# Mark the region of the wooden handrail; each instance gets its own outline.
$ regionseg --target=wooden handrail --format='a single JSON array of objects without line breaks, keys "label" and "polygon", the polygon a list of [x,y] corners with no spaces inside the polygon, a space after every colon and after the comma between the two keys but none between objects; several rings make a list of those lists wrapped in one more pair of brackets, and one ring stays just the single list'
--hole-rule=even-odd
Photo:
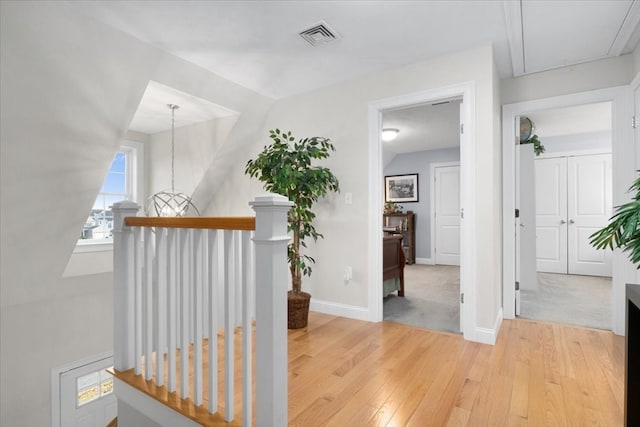
[{"label": "wooden handrail", "polygon": [[238,230],[246,230],[251,231],[255,230],[255,217],[125,217],[125,226],[174,228],[209,229]]}]

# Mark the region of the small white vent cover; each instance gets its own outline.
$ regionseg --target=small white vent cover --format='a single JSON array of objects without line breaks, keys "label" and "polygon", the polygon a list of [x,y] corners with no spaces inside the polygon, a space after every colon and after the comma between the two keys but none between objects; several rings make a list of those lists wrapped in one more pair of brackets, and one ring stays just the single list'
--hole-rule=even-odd
[{"label": "small white vent cover", "polygon": [[338,33],[331,29],[327,23],[321,20],[320,22],[305,30],[300,32],[300,36],[310,44],[313,46],[318,46],[326,44],[331,43],[341,38]]}]

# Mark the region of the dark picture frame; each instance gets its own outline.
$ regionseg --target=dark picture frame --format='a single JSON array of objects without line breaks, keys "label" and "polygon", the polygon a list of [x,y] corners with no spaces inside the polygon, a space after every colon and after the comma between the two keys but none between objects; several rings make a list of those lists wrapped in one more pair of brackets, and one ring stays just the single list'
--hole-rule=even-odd
[{"label": "dark picture frame", "polygon": [[409,174],[385,176],[385,202],[401,202],[399,203],[415,202],[419,202],[418,173],[414,174]]}]

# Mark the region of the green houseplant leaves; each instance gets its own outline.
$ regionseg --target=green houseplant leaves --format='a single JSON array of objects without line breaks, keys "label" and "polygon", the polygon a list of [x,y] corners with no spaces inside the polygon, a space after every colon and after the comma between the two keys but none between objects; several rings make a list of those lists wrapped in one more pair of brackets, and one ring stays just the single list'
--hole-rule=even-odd
[{"label": "green houseplant leaves", "polygon": [[301,253],[301,247],[306,247],[305,238],[316,240],[323,237],[315,228],[313,224],[315,214],[311,209],[316,201],[330,193],[339,191],[339,182],[328,168],[311,164],[313,161],[328,158],[335,149],[331,141],[323,137],[313,137],[296,140],[290,131],[286,132],[275,129],[268,132],[273,144],[264,147],[255,159],[249,160],[244,173],[262,182],[265,190],[285,196],[295,204],[288,213],[288,230],[293,233],[293,239],[288,248],[288,259],[292,280],[292,290],[294,294],[301,293],[302,275],[310,276],[312,271],[311,264],[316,263],[313,258]]},{"label": "green houseplant leaves", "polygon": [[615,207],[615,214],[612,216],[608,225],[590,236],[590,244],[597,249],[604,249],[608,248],[612,249],[620,247],[625,251],[629,252],[629,258],[640,270],[640,177],[637,177],[628,191],[635,191],[635,196],[631,201],[622,205]]}]

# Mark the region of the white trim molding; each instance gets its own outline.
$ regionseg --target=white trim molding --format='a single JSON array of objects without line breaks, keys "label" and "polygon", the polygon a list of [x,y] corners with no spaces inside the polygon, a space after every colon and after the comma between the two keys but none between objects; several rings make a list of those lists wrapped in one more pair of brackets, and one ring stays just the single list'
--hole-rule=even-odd
[{"label": "white trim molding", "polygon": [[415,262],[415,264],[422,265],[435,265],[433,259],[434,258],[420,258],[416,257]]},{"label": "white trim molding", "polygon": [[524,46],[522,22],[522,7],[520,1],[512,1],[504,1],[503,6],[508,40],[511,56],[511,64],[514,77],[520,76],[525,74],[525,65]]},{"label": "white trim molding", "polygon": [[496,343],[503,319],[503,312],[502,307],[498,313],[493,329],[477,327],[475,329],[475,337],[474,341],[486,344],[493,345]]},{"label": "white trim molding", "polygon": [[322,313],[359,320],[369,320],[369,311],[364,307],[350,305],[326,301],[314,299],[313,297],[310,302],[310,310]]}]

